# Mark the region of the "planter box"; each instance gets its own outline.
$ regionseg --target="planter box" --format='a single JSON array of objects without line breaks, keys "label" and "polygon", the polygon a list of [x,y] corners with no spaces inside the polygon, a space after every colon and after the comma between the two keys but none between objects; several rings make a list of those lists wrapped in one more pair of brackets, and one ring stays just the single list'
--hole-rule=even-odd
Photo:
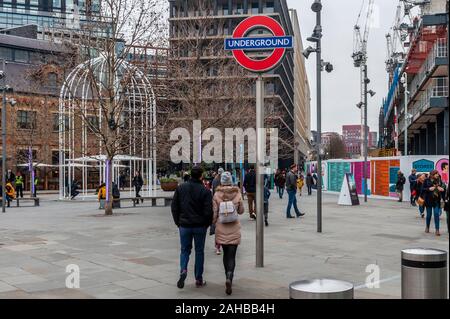
[{"label": "planter box", "polygon": [[175,191],[178,186],[178,182],[161,182],[161,189],[164,191]]}]

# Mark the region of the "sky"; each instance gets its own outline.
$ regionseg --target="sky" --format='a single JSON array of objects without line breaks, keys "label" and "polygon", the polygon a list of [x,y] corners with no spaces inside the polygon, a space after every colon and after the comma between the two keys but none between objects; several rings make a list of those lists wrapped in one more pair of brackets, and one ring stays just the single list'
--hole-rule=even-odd
[{"label": "sky", "polygon": [[[322,16],[323,37],[322,42],[322,58],[332,63],[335,69],[332,73],[322,72],[322,132],[331,131],[342,133],[342,125],[349,124],[361,124],[361,112],[355,105],[360,102],[360,74],[359,69],[354,67],[351,56],[353,52],[353,29],[361,8],[362,0],[322,0],[323,7]],[[371,131],[378,131],[378,117],[383,97],[387,96],[388,84],[388,76],[385,70],[385,61],[387,57],[386,35],[394,22],[398,0],[375,0],[374,13],[368,43],[368,76],[371,81],[368,87],[377,93],[373,98],[368,97],[368,123]],[[297,10],[303,41],[305,49],[308,45],[315,47],[314,43],[306,41],[307,37],[311,36],[315,25],[316,19],[315,13],[310,10],[313,0],[288,0],[289,7]],[[315,54],[311,54],[306,63],[311,92],[311,123],[313,131],[317,128],[316,105],[316,61]],[[363,30],[365,19],[365,11],[361,22]]]}]

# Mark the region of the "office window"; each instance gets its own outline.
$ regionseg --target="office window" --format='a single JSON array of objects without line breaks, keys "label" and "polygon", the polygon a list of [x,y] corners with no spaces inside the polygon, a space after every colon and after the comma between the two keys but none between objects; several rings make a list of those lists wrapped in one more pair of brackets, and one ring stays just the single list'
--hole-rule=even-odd
[{"label": "office window", "polygon": [[258,14],[259,12],[259,2],[257,1],[253,1],[251,4],[251,13],[254,14]]},{"label": "office window", "polygon": [[14,50],[14,61],[19,62],[25,63],[29,63],[29,51],[21,50]]},{"label": "office window", "polygon": [[52,165],[59,165],[59,151],[52,151]]},{"label": "office window", "polygon": [[36,127],[36,111],[28,111],[21,110],[17,111],[17,127],[20,129],[35,129]]},{"label": "office window", "polygon": [[266,13],[274,13],[275,9],[275,6],[274,1],[266,1],[264,6],[263,8],[263,12]]},{"label": "office window", "polygon": [[87,119],[89,126],[88,124],[88,129],[90,132],[94,132],[99,129],[99,118],[96,116],[88,116]]},{"label": "office window", "polygon": [[51,88],[57,88],[57,74],[52,72],[53,73],[49,73],[48,76],[47,81],[48,79],[48,86]]},{"label": "office window", "polygon": [[[18,160],[24,162],[19,164],[22,164],[28,163],[28,158],[29,160],[30,154],[29,149],[22,149],[17,151],[17,158]],[[36,150],[32,150],[31,154],[33,161],[36,161],[37,156],[37,152]]]},{"label": "office window", "polygon": [[11,62],[12,58],[12,49],[3,47],[0,47],[0,59],[10,60]]}]

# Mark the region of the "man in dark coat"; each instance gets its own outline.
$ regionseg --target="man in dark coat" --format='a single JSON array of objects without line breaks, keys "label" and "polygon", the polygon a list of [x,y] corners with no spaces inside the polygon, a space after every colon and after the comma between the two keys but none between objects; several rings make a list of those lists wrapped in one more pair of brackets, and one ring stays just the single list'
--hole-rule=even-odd
[{"label": "man in dark coat", "polygon": [[249,171],[245,176],[244,181],[244,185],[245,191],[247,194],[249,210],[250,218],[251,219],[256,221],[256,175],[255,171],[253,167],[251,167]]},{"label": "man in dark coat", "polygon": [[181,247],[180,262],[181,267],[179,280],[177,285],[180,289],[184,288],[184,283],[187,276],[187,269],[192,248],[192,240],[195,244],[195,271],[196,287],[202,287],[207,283],[203,280],[204,260],[204,251],[206,235],[208,227],[212,224],[213,213],[212,206],[212,193],[205,188],[201,179],[203,172],[202,168],[198,167],[194,167],[191,171],[191,179],[187,182],[179,185],[174,194],[171,209],[174,222],[179,229]]}]

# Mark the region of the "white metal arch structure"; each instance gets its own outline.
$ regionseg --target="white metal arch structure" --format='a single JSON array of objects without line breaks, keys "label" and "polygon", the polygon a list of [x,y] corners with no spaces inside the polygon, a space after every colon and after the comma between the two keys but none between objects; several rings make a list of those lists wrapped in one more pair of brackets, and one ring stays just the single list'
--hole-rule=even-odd
[{"label": "white metal arch structure", "polygon": [[[71,181],[76,177],[81,186],[81,192],[83,196],[88,196],[88,170],[97,169],[100,182],[104,182],[106,174],[106,157],[104,148],[100,137],[90,133],[88,117],[96,117],[99,127],[107,124],[104,111],[100,105],[102,97],[102,89],[108,78],[107,59],[103,53],[98,56],[83,63],[74,68],[67,77],[60,91],[59,108],[59,189],[60,200],[70,196]],[[120,58],[114,76],[114,88],[116,99],[122,99],[124,102],[119,115],[121,124],[118,129],[124,133],[120,143],[127,146],[121,149],[123,153],[114,157],[111,168],[113,181],[118,182],[120,168],[126,167],[122,163],[127,162],[130,192],[132,187],[131,183],[134,171],[140,171],[145,182],[144,191],[152,192],[156,184],[156,98],[151,84],[147,76],[135,66]],[[98,94],[92,93],[94,87],[100,88]]]}]

